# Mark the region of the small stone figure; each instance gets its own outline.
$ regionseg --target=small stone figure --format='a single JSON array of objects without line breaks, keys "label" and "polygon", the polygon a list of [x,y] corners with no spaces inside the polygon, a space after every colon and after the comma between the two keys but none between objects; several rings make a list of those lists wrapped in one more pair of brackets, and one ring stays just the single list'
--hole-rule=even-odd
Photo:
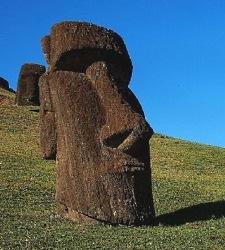
[{"label": "small stone figure", "polygon": [[45,67],[41,65],[35,64],[24,64],[21,68],[19,76],[17,89],[16,96],[16,104],[20,106],[31,105],[38,105],[40,104],[39,99],[39,88],[38,84],[39,78],[45,71]]},{"label": "small stone figure", "polygon": [[[121,37],[112,31],[92,24],[76,22],[63,22],[53,26],[50,35],[43,38],[42,47],[49,66],[40,83],[41,93],[41,103],[43,131],[48,120],[55,124],[57,133],[57,139],[51,142],[57,142],[57,178],[56,197],[60,214],[76,222],[94,223],[99,221],[114,224],[139,225],[147,225],[152,223],[155,216],[152,196],[150,162],[149,140],[152,135],[153,131],[146,121],[141,106],[135,96],[128,87],[132,71],[132,65],[125,45]],[[49,112],[51,118],[45,116]]]}]

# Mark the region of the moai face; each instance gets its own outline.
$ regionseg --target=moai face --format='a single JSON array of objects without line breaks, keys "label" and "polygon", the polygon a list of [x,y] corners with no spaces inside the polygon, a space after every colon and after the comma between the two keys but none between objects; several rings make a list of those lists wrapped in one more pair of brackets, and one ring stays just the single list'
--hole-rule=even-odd
[{"label": "moai face", "polygon": [[121,38],[113,32],[103,28],[85,23],[65,22],[53,26],[52,33],[42,41],[43,50],[50,65],[47,76],[52,102],[54,109],[57,134],[57,200],[59,207],[59,212],[66,217],[78,222],[101,221],[117,224],[139,225],[152,223],[154,215],[151,186],[149,147],[149,140],[153,132],[145,119],[140,105],[133,93],[129,90],[128,86],[132,70],[132,65],[125,46]]}]

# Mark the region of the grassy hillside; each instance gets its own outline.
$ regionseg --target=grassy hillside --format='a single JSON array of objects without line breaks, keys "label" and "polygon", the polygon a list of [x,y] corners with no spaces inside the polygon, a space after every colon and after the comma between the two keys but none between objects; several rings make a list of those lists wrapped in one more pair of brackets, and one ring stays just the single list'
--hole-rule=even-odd
[{"label": "grassy hillside", "polygon": [[154,136],[151,142],[152,168],[154,198],[158,224],[153,227],[138,227],[134,228],[123,226],[114,227],[107,225],[88,226],[84,225],[77,225],[63,219],[56,215],[54,198],[55,188],[55,165],[53,161],[41,160],[38,143],[39,136],[38,115],[34,107],[0,106],[0,216],[0,249],[141,249],[225,249],[225,204],[223,200],[225,196],[225,149],[196,144],[158,135]]},{"label": "grassy hillside", "polygon": [[6,105],[13,104],[15,100],[15,94],[12,92],[10,92],[2,88],[0,88],[0,105],[4,105],[2,104]]}]

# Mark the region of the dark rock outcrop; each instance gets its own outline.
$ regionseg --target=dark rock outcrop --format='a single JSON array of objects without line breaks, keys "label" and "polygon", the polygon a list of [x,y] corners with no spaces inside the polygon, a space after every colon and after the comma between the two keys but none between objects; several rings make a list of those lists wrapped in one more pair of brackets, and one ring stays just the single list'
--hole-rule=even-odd
[{"label": "dark rock outcrop", "polygon": [[0,88],[2,88],[6,90],[9,90],[9,85],[8,81],[1,77],[0,78]]},{"label": "dark rock outcrop", "polygon": [[33,64],[29,63],[30,64],[24,64],[21,68],[19,76],[17,89],[16,98],[16,104],[21,106],[30,105],[38,105],[40,104],[39,99],[39,89],[38,82],[40,77],[45,71],[45,67],[41,65],[37,64]]},{"label": "dark rock outcrop", "polygon": [[[152,196],[151,183],[149,140],[153,131],[146,121],[141,107],[137,99],[128,87],[132,70],[132,65],[127,50],[121,37],[112,31],[92,24],[75,22],[63,22],[53,26],[50,36],[46,36],[42,41],[43,51],[49,64],[48,72],[44,74],[40,82],[41,94],[41,103],[43,131],[48,121],[56,124],[57,136],[57,178],[56,197],[60,214],[77,222],[96,222],[101,221],[114,224],[141,225],[153,223],[154,209]],[[54,125],[49,130],[50,135]],[[50,112],[50,118],[46,116]]]}]

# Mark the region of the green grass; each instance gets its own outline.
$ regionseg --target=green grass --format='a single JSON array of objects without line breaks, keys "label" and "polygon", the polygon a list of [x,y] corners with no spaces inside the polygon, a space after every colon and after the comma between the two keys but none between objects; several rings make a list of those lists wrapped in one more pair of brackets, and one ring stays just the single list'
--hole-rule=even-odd
[{"label": "green grass", "polygon": [[5,96],[9,98],[14,100],[15,98],[15,94],[14,93],[4,89],[0,87],[0,95]]},{"label": "green grass", "polygon": [[9,104],[14,104],[15,98],[15,94],[12,92],[6,90],[0,87],[0,105],[4,104],[11,105]]},{"label": "green grass", "polygon": [[55,189],[55,162],[41,159],[39,149],[39,116],[33,107],[0,106],[0,245],[0,249],[142,249],[225,249],[225,204],[223,200],[225,196],[225,149],[196,144],[156,134],[151,141],[153,190],[155,206],[159,225],[152,227],[134,227],[101,225],[78,225],[61,218],[56,214],[54,197]]}]

